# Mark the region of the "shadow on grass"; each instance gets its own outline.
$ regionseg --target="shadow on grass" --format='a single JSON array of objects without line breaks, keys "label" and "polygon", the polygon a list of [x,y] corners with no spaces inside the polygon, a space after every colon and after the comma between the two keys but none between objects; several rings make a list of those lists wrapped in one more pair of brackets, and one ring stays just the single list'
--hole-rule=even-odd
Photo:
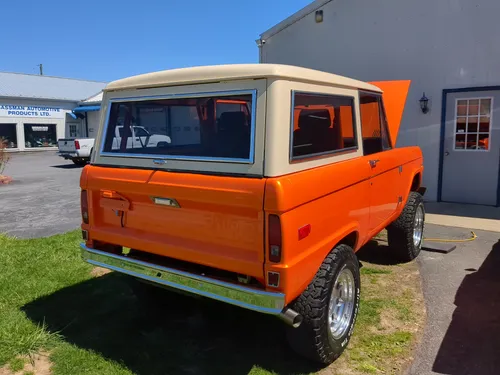
[{"label": "shadow on grass", "polygon": [[53,168],[66,169],[77,169],[85,167],[83,166],[85,165],[68,164],[64,164],[60,165],[54,165],[50,166]]},{"label": "shadow on grass", "polygon": [[138,298],[131,287],[137,282],[123,275],[112,273],[63,289],[25,305],[23,309],[29,318],[37,323],[45,323],[51,332],[59,332],[67,341],[85,349],[89,349],[124,365],[138,375],[167,374],[225,374],[240,375],[248,374],[255,365],[278,374],[299,374],[320,370],[315,365],[302,359],[290,351],[286,343],[283,324],[274,317],[264,315],[203,298],[193,298],[162,290],[157,291],[155,295],[161,294],[161,298],[143,300]]}]

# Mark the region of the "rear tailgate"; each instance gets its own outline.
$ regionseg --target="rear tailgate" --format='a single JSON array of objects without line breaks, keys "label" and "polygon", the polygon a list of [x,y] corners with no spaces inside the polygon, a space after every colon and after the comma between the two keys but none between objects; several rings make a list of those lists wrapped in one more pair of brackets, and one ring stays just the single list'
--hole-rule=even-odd
[{"label": "rear tailgate", "polygon": [[[91,239],[115,244],[195,263],[259,278],[263,278],[264,248],[264,215],[263,208],[265,179],[215,176],[173,172],[87,166],[86,178],[82,178],[82,188],[88,190],[90,210],[90,235]],[[113,192],[114,198],[103,198],[103,191]],[[125,211],[122,218],[120,213],[114,212],[121,209]]]},{"label": "rear tailgate", "polygon": [[58,142],[58,146],[59,152],[68,153],[72,153],[76,152],[75,141],[74,139],[59,139]]}]

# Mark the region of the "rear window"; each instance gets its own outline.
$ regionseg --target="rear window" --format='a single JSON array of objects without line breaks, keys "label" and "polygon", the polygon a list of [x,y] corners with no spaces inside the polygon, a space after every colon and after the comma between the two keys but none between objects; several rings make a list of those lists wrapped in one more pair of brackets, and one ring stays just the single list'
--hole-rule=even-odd
[{"label": "rear window", "polygon": [[112,100],[103,143],[102,152],[118,156],[165,156],[169,158],[206,160],[230,160],[253,161],[253,148],[255,105],[255,92],[239,92],[228,95],[224,93],[200,97],[186,97],[158,98],[146,100],[141,98],[116,101]]}]

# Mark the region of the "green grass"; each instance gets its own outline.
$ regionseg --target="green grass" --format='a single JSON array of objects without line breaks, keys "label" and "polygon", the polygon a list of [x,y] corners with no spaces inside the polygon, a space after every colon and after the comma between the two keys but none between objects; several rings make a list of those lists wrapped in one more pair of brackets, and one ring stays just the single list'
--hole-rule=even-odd
[{"label": "green grass", "polygon": [[[291,352],[286,343],[283,326],[274,318],[206,299],[196,299],[155,289],[157,300],[139,299],[132,290],[133,282],[127,277],[113,272],[96,278],[91,275],[92,268],[81,260],[79,251],[80,231],[75,231],[68,234],[33,240],[18,240],[0,235],[0,367],[7,365],[22,370],[20,357],[43,351],[50,353],[53,375],[118,375],[174,373],[179,374],[203,373],[223,374],[227,373],[257,375],[312,374],[318,370],[313,365]],[[414,318],[411,292],[398,296],[390,295],[387,288],[377,287],[380,281],[396,281],[406,270],[398,266],[392,268],[365,263],[362,269],[362,301],[353,340],[346,353],[331,369],[348,367],[350,373],[391,373],[394,360],[408,355],[413,336],[406,332],[378,332],[381,314],[387,307],[397,311],[397,318],[403,322]]]},{"label": "green grass", "polygon": [[363,267],[360,269],[360,273],[363,275],[374,275],[387,274],[391,274],[392,272],[391,270],[378,268]]},{"label": "green grass", "polygon": [[21,371],[24,367],[25,363],[24,359],[17,357],[15,357],[9,361],[9,367],[12,372],[16,372]]},{"label": "green grass", "polygon": [[32,371],[26,371],[22,374],[25,375],[34,375],[36,374]]}]

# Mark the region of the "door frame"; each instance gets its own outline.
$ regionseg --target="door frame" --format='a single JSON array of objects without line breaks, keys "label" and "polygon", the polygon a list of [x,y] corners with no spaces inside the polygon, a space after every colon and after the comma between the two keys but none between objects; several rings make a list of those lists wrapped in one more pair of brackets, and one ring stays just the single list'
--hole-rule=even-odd
[{"label": "door frame", "polygon": [[[440,129],[439,156],[438,183],[438,188],[437,201],[442,203],[442,181],[443,177],[445,137],[446,116],[447,108],[447,95],[453,93],[481,92],[482,91],[500,91],[500,86],[477,86],[475,87],[468,87],[452,89],[443,89],[442,96],[441,119]],[[500,207],[500,159],[499,162],[497,185],[497,194],[496,207]],[[494,124],[490,123],[490,128]]]}]

